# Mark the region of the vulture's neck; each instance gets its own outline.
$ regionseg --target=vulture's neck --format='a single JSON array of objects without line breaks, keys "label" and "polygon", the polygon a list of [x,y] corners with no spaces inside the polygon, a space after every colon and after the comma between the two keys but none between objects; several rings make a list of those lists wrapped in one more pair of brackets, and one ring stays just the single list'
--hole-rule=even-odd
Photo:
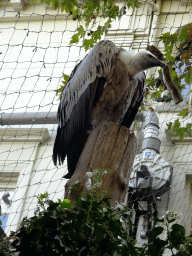
[{"label": "vulture's neck", "polygon": [[134,54],[131,52],[124,50],[120,50],[118,58],[126,65],[130,78],[132,79],[139,73],[145,70],[146,69],[144,63],[144,59],[142,58],[143,52],[139,52],[135,54]]}]

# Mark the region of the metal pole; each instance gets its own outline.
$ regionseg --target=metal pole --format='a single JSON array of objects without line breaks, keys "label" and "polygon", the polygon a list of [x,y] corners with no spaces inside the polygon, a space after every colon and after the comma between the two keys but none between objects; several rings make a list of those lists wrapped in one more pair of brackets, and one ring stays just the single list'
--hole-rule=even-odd
[{"label": "metal pole", "polygon": [[57,116],[57,112],[24,112],[22,113],[0,113],[0,124],[1,126],[6,125],[18,125],[37,124],[57,124],[58,122]]}]

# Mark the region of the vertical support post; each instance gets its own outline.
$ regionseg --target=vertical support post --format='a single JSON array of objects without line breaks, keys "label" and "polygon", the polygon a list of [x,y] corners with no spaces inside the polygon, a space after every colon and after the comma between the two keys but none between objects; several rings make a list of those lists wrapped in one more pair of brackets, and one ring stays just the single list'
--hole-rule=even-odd
[{"label": "vertical support post", "polygon": [[115,201],[119,201],[124,202],[125,200],[126,193],[128,189],[129,180],[131,172],[134,159],[136,154],[137,144],[135,135],[132,132],[131,134],[129,129],[116,123],[112,122],[104,122],[92,131],[86,143],[83,151],[77,165],[75,172],[71,178],[67,183],[65,187],[65,197],[73,201],[77,195],[73,192],[69,192],[69,187],[77,181],[82,182],[81,189],[82,191],[86,191],[84,185],[86,181],[86,172],[90,172],[96,169],[108,169],[112,172],[104,178],[102,184],[102,188],[109,188],[111,192],[109,196],[112,198],[112,206]]}]

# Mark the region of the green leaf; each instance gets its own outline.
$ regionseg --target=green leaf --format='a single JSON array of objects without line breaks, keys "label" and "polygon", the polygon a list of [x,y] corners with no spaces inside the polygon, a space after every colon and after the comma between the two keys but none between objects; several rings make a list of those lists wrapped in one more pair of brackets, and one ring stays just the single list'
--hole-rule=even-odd
[{"label": "green leaf", "polygon": [[43,193],[45,194],[40,194],[39,196],[39,200],[40,199],[48,198],[48,192]]},{"label": "green leaf", "polygon": [[185,76],[185,80],[186,84],[191,84],[192,82],[192,72],[187,72]]},{"label": "green leaf", "polygon": [[169,219],[167,217],[167,222],[170,223],[174,222],[174,220],[175,222],[177,218],[173,218]]},{"label": "green leaf", "polygon": [[146,80],[146,84],[150,86],[150,88],[151,86],[153,90],[155,87],[156,79],[153,77],[151,77]]},{"label": "green leaf", "polygon": [[57,9],[59,6],[59,0],[54,0],[53,2],[52,0],[52,5],[54,9]]},{"label": "green leaf", "polygon": [[64,199],[65,204],[66,203],[70,203],[70,200],[68,199]]},{"label": "green leaf", "polygon": [[140,106],[141,110],[146,111],[146,109],[144,105],[141,105],[141,108]]},{"label": "green leaf", "polygon": [[192,124],[190,123],[186,123],[188,124],[184,127],[186,127],[186,131],[189,136],[192,137]]},{"label": "green leaf", "polygon": [[76,43],[76,45],[79,41],[79,34],[77,33],[73,35],[71,39],[69,44],[71,44]]},{"label": "green leaf", "polygon": [[158,91],[155,92],[150,95],[151,100],[153,98],[157,98],[161,97],[161,93]]},{"label": "green leaf", "polygon": [[185,240],[185,234],[186,232],[184,227],[178,224],[173,224],[171,228],[172,228],[172,231],[168,234],[168,238],[175,247],[178,248],[179,244],[180,245],[181,243],[182,245]]},{"label": "green leaf", "polygon": [[94,228],[94,232],[96,236],[96,238],[95,242],[98,243],[102,240],[103,240],[103,239],[105,236],[106,231],[105,230],[105,226],[100,224],[95,223]]},{"label": "green leaf", "polygon": [[94,40],[91,38],[92,39],[86,39],[83,41],[83,45],[85,49],[86,52],[90,47],[92,47],[94,43]]},{"label": "green leaf", "polygon": [[59,99],[61,99],[62,94],[63,90],[67,83],[69,79],[69,75],[62,73],[63,77],[64,80],[62,81],[63,85],[62,85],[56,90],[53,91],[57,92],[55,93],[59,95]]},{"label": "green leaf", "polygon": [[176,58],[171,55],[169,55],[168,61],[171,63],[173,63],[175,59]]},{"label": "green leaf", "polygon": [[187,125],[183,127],[181,127],[181,124],[179,119],[178,119],[174,121],[174,123],[171,122],[167,124],[168,128],[168,130],[170,130],[176,135],[174,136],[179,136],[181,141],[183,141],[185,136],[185,134],[186,132],[188,136],[192,137],[192,125],[191,123],[187,123]]},{"label": "green leaf", "polygon": [[172,78],[176,76],[177,76],[176,70],[172,69],[170,69],[170,74]]},{"label": "green leaf", "polygon": [[179,35],[178,39],[183,41],[184,42],[188,39],[189,33],[189,27],[188,26],[184,26]]},{"label": "green leaf", "polygon": [[[181,79],[180,76],[179,78],[177,74],[176,76],[172,78],[173,82],[178,86],[180,93],[181,92],[183,88],[181,88],[182,87],[181,84]],[[181,89],[180,91],[180,87]]]},{"label": "green leaf", "polygon": [[64,84],[65,83],[66,85],[69,79],[69,75],[63,73]]},{"label": "green leaf", "polygon": [[164,228],[159,226],[159,227],[154,228],[151,232],[149,237],[150,237],[151,240],[155,238],[163,232]]},{"label": "green leaf", "polygon": [[61,9],[62,13],[64,11],[67,13],[71,13],[69,14],[73,13],[75,7],[79,8],[78,7],[78,2],[75,0],[61,0],[60,6],[61,4]]},{"label": "green leaf", "polygon": [[161,240],[160,238],[156,238],[152,240],[152,243],[149,243],[148,248],[148,252],[149,254],[146,255],[155,256],[162,256],[166,247],[166,246],[168,243],[168,241]]},{"label": "green leaf", "polygon": [[69,203],[63,202],[59,202],[59,204],[62,208],[66,208],[71,209],[72,207],[73,206]]},{"label": "green leaf", "polygon": [[171,130],[173,124],[174,123],[170,122],[166,124],[168,126],[168,130]]},{"label": "green leaf", "polygon": [[180,123],[179,119],[176,119],[173,125],[173,129],[177,130],[175,129],[180,128],[181,123]]},{"label": "green leaf", "polygon": [[183,118],[184,118],[188,115],[189,111],[189,108],[184,108],[186,109],[182,109],[180,113],[177,115],[180,116]]},{"label": "green leaf", "polygon": [[82,25],[81,25],[77,28],[78,34],[81,38],[82,37],[85,35],[85,31]]},{"label": "green leaf", "polygon": [[127,6],[128,8],[133,7],[131,8],[137,7],[137,9],[140,5],[140,3],[136,0],[128,0],[127,2]]}]

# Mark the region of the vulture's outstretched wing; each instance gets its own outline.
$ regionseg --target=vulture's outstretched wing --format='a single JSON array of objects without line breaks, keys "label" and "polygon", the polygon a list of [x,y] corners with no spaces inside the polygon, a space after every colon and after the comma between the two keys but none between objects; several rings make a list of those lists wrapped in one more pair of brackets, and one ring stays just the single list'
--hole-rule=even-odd
[{"label": "vulture's outstretched wing", "polygon": [[106,40],[104,41],[100,41],[80,63],[76,66],[71,75],[68,82],[63,91],[58,111],[59,125],[53,151],[53,159],[55,166],[58,160],[60,165],[62,164],[67,154],[68,162],[68,174],[63,177],[70,178],[73,173],[88,136],[87,131],[91,129],[91,122],[90,117],[93,106],[97,101],[102,93],[105,83],[111,79],[115,65],[115,60],[118,53],[117,47],[110,41]]}]

